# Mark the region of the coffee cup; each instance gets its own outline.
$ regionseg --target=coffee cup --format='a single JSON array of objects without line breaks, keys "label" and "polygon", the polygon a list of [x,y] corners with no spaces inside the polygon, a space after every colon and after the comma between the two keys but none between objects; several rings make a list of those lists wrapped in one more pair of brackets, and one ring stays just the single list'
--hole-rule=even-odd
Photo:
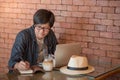
[{"label": "coffee cup", "polygon": [[45,59],[42,64],[44,70],[47,71],[52,71],[53,69],[53,61],[51,60]]}]

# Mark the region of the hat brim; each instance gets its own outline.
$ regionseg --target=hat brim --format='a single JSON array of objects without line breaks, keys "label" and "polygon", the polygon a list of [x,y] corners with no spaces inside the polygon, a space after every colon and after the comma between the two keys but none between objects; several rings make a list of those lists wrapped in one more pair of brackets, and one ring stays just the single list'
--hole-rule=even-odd
[{"label": "hat brim", "polygon": [[73,75],[86,74],[94,71],[95,70],[94,67],[89,65],[87,70],[73,70],[67,69],[67,66],[61,67],[60,70],[62,73],[69,75]]}]

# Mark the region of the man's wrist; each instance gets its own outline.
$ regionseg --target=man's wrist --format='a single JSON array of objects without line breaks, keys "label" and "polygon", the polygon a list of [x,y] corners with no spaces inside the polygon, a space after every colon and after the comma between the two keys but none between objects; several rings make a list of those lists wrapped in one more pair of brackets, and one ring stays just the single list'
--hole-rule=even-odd
[{"label": "man's wrist", "polygon": [[14,69],[18,69],[18,64],[17,62],[14,66]]}]

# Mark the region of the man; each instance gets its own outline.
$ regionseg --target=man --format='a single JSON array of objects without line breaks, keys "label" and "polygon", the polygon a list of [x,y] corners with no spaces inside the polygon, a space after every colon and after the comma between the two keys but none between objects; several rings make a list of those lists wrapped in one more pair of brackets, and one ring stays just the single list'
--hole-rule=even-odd
[{"label": "man", "polygon": [[40,9],[34,14],[33,19],[33,21],[34,25],[33,25],[29,28],[23,30],[17,34],[13,47],[11,52],[11,56],[8,63],[9,68],[9,72],[13,72],[14,69],[23,70],[29,69],[31,65],[37,65],[39,60],[39,62],[42,61],[43,57],[43,53],[42,55],[41,53],[43,49],[43,45],[46,45],[47,47],[48,54],[54,54],[56,47],[57,43],[58,43],[54,33],[51,29],[54,23],[55,19],[54,15],[51,11],[44,9]]}]

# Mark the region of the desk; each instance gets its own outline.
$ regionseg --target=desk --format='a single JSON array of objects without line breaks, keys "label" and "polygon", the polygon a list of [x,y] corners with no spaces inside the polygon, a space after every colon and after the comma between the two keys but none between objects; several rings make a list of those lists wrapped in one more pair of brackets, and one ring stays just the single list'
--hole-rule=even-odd
[{"label": "desk", "polygon": [[[106,67],[100,66],[95,66],[95,71],[91,73],[90,73],[86,75],[93,78],[93,80],[102,80],[108,77],[114,75],[112,74],[120,73],[120,65],[116,65],[112,66],[107,67],[109,66]],[[99,69],[98,70],[98,68],[99,68]]]},{"label": "desk", "polygon": [[62,73],[59,71],[53,70],[55,71],[43,73],[30,74],[26,75],[20,75],[15,73],[11,74],[0,74],[0,80],[102,80],[109,76],[110,76],[116,73],[120,73],[120,64],[115,64],[113,65],[103,65],[105,66],[101,65],[103,66],[97,65],[95,66],[94,64],[95,70],[95,71],[91,73],[84,75],[80,75],[72,76],[66,75]]},{"label": "desk", "polygon": [[[104,79],[104,78],[109,76],[115,73],[116,73],[120,72],[120,66],[118,67],[117,67],[113,69],[110,71],[106,71],[105,73],[103,72],[104,73],[99,73],[95,71],[95,72],[87,74],[88,75],[84,75],[70,76],[66,75],[61,73],[62,72],[56,71],[55,71],[43,73],[30,74],[26,75],[21,75],[13,73],[14,74],[9,74],[3,75],[5,74],[1,75],[3,74],[0,75],[0,80],[100,80]],[[99,74],[96,74],[97,73]]]}]

